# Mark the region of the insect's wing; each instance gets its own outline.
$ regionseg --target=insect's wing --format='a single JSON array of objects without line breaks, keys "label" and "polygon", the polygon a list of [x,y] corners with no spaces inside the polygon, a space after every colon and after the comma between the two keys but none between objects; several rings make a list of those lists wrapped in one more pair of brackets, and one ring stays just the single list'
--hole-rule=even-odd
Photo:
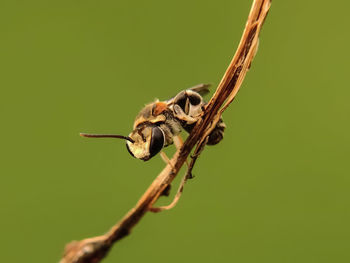
[{"label": "insect's wing", "polygon": [[210,84],[199,84],[190,88],[189,89],[198,93],[202,96],[204,96],[208,94],[209,92],[209,87],[212,85]]},{"label": "insect's wing", "polygon": [[[194,91],[198,93],[202,96],[206,95],[210,92],[209,87],[212,85],[210,84],[199,84],[197,85],[192,87],[187,89],[187,90],[191,90]],[[176,96],[173,97],[165,102],[169,105],[173,104],[174,99]]]}]

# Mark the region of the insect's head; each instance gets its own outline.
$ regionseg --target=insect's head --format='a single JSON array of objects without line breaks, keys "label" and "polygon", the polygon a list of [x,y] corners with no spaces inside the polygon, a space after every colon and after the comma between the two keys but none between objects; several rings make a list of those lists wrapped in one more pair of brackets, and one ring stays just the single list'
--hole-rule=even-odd
[{"label": "insect's head", "polygon": [[149,124],[143,124],[139,126],[133,131],[128,136],[135,142],[127,141],[126,144],[127,148],[130,154],[136,158],[146,161],[156,155],[163,147],[165,143],[165,138],[163,130],[159,127],[155,125]]},{"label": "insect's head", "polygon": [[146,161],[153,157],[155,155],[160,152],[163,147],[165,143],[165,138],[163,130],[157,126],[152,124],[144,124],[139,126],[132,132],[127,136],[118,135],[100,134],[102,135],[94,134],[90,134],[80,133],[80,135],[84,137],[95,138],[111,138],[126,139],[126,145],[128,152],[134,157]]}]

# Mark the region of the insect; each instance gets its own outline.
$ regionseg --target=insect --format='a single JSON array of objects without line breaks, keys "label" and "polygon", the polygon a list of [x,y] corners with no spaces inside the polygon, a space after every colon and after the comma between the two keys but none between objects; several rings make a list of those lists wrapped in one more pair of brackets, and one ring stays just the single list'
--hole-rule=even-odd
[{"label": "insect", "polygon": [[[163,148],[175,143],[177,148],[181,147],[182,141],[179,136],[180,132],[184,130],[190,133],[196,123],[201,117],[207,103],[203,100],[202,96],[209,93],[208,84],[200,84],[191,88],[182,91],[172,98],[166,101],[156,101],[145,106],[136,117],[134,123],[132,132],[127,136],[103,134],[91,134],[81,133],[80,135],[84,137],[97,138],[104,138],[108,137],[113,138],[125,139],[128,152],[135,158],[147,161],[160,152]],[[214,145],[220,142],[223,138],[225,125],[221,118],[216,126],[210,134],[207,143],[209,145]]]}]

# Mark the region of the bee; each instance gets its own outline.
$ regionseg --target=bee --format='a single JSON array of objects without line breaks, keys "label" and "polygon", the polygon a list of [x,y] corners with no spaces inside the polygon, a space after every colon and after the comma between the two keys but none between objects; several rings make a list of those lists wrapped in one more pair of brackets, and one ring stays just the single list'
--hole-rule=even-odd
[{"label": "bee", "polygon": [[[101,134],[91,134],[81,133],[80,135],[84,137],[97,138],[107,138],[105,137],[124,139],[126,140],[126,148],[131,155],[136,158],[144,161],[148,161],[157,154],[165,147],[171,145],[175,142],[178,149],[181,146],[179,142],[179,135],[183,129],[189,133],[191,132],[197,122],[201,117],[207,103],[204,101],[202,96],[209,93],[208,84],[200,84],[180,92],[174,97],[166,101],[161,101],[157,100],[147,105],[139,112],[134,121],[133,130],[128,136]],[[216,126],[210,134],[207,143],[209,145],[214,145],[220,142],[223,138],[225,128],[225,124],[221,118]]]}]

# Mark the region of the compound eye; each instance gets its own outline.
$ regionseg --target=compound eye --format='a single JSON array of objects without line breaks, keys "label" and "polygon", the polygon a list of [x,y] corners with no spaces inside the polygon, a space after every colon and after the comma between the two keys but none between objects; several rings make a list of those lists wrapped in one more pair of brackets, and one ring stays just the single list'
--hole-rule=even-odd
[{"label": "compound eye", "polygon": [[159,127],[156,126],[152,128],[152,133],[151,138],[149,151],[150,155],[149,159],[155,155],[163,148],[164,144],[164,140],[165,140],[163,132]]}]

